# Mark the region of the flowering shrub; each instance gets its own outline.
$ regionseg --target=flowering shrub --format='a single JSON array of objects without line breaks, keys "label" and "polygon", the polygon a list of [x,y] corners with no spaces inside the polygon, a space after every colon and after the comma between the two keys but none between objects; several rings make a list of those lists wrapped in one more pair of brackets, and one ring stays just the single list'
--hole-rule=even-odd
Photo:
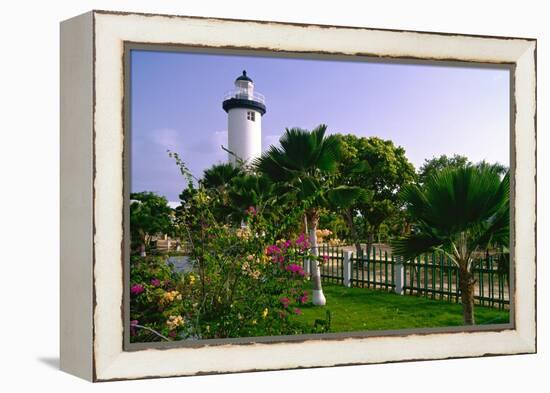
[{"label": "flowering shrub", "polygon": [[309,302],[309,294],[305,287],[308,278],[302,266],[304,260],[313,256],[309,254],[309,243],[304,233],[294,240],[281,240],[269,243],[265,224],[255,209],[248,209],[246,227],[236,229],[226,225],[211,223],[199,226],[190,258],[194,266],[193,273],[175,273],[163,256],[132,257],[130,294],[131,302],[131,341],[195,339],[281,335],[308,333],[315,331],[313,326],[307,326],[300,321],[301,307]]},{"label": "flowering shrub", "polygon": [[[163,257],[133,257],[130,274],[130,329],[132,341],[200,339],[283,335],[319,332],[319,324],[308,326],[300,320],[301,307],[309,302],[309,294],[306,289],[307,276],[303,268],[304,261],[317,258],[310,254],[308,238],[303,234],[293,234],[292,230],[303,217],[303,208],[298,206],[295,213],[275,214],[278,205],[260,200],[253,205],[238,209],[226,200],[228,195],[221,187],[214,190],[205,189],[201,184],[196,188],[188,170],[178,156],[173,154],[181,171],[188,179],[188,186],[180,196],[182,203],[176,210],[175,223],[175,234],[189,245],[188,259],[192,266],[190,273],[175,273],[168,265]],[[259,194],[254,194],[254,198],[260,198]],[[280,239],[284,236],[293,240]]]},{"label": "flowering shrub", "polygon": [[185,322],[185,316],[192,312],[194,306],[191,302],[193,289],[194,273],[181,274],[174,272],[164,256],[149,256],[145,257],[133,256],[131,260],[131,272],[130,303],[131,315],[130,332],[132,341],[152,341],[160,339],[177,338],[182,332],[186,331]]}]

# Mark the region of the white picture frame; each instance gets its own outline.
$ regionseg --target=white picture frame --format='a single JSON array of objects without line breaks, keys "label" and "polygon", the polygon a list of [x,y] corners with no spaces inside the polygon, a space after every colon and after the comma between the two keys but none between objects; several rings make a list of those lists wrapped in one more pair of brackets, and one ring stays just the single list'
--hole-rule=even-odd
[{"label": "white picture frame", "polygon": [[[333,26],[308,25],[179,16],[93,11],[62,22],[61,27],[61,333],[61,369],[90,381],[97,381],[330,366],[527,353],[536,351],[536,39],[493,37]],[[367,59],[502,64],[511,67],[513,108],[511,142],[512,255],[514,262],[511,322],[505,329],[455,329],[325,338],[309,337],[294,341],[266,342],[231,342],[191,347],[127,348],[124,343],[124,230],[125,160],[124,55],[126,43],[161,45],[172,47],[270,51],[322,56],[363,57]]]}]

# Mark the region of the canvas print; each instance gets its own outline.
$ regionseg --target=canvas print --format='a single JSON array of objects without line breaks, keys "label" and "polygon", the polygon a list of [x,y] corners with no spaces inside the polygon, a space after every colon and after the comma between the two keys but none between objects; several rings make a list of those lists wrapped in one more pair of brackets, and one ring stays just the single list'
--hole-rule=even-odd
[{"label": "canvas print", "polygon": [[129,51],[129,78],[128,171],[128,296],[127,333],[131,343],[178,342],[219,339],[272,337],[361,332],[387,332],[405,329],[503,325],[510,323],[510,115],[510,69],[501,67],[419,62],[380,62],[367,59],[305,58],[296,56],[133,49]]}]

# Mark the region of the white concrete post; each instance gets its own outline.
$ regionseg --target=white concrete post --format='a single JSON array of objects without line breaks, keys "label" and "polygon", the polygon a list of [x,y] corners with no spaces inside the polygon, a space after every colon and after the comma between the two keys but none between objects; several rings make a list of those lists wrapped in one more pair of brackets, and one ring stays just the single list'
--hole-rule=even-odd
[{"label": "white concrete post", "polygon": [[405,274],[404,269],[404,265],[402,260],[399,256],[395,259],[394,268],[394,285],[395,283],[394,292],[397,294],[402,295],[404,294]]},{"label": "white concrete post", "polygon": [[352,261],[352,254],[354,254],[350,251],[345,251],[344,253],[343,268],[343,283],[345,287],[351,287]]}]

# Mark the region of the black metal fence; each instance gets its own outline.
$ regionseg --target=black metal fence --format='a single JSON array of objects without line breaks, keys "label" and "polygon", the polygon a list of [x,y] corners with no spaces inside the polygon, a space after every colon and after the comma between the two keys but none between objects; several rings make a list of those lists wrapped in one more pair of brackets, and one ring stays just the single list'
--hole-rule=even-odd
[{"label": "black metal fence", "polygon": [[[388,251],[375,247],[359,256],[340,247],[321,245],[318,249],[318,254],[326,259],[321,266],[321,275],[323,282],[339,284],[346,284],[353,287],[360,287],[392,291],[396,290],[396,269],[402,269],[401,273],[403,279],[401,291],[405,295],[413,295],[453,302],[460,302],[460,295],[458,267],[446,256],[442,253],[434,253],[422,256],[412,261],[401,261],[399,257],[391,255]],[[499,254],[478,259],[473,268],[476,281],[475,288],[475,300],[477,304],[494,307],[501,309],[509,308],[510,291],[509,286],[509,265],[505,256]],[[345,263],[349,264],[349,284],[345,279]]]}]

